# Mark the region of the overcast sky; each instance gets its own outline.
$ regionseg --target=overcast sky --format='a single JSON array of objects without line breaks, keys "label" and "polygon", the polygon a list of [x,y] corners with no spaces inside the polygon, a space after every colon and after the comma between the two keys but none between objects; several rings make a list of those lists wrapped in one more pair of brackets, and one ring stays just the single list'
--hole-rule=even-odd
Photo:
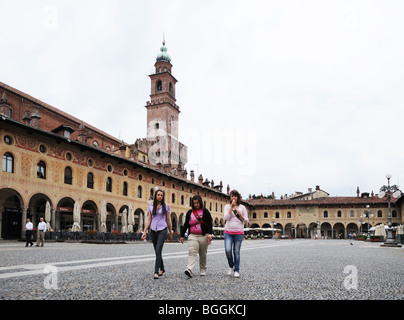
[{"label": "overcast sky", "polygon": [[404,179],[404,40],[404,1],[378,1],[244,0],[214,1],[172,0],[168,1],[92,0],[47,1],[37,0],[1,0],[0,5],[0,81],[58,108],[128,143],[146,136],[146,101],[150,101],[150,75],[165,34],[166,45],[173,65],[172,73],[177,78],[176,96],[180,111],[180,141],[189,146],[187,171],[194,170],[210,180],[238,189],[243,196],[274,193],[278,197],[318,186],[332,196],[355,196],[358,185],[361,192],[378,192],[382,184],[387,184],[386,173],[392,173],[391,183],[398,184]]}]

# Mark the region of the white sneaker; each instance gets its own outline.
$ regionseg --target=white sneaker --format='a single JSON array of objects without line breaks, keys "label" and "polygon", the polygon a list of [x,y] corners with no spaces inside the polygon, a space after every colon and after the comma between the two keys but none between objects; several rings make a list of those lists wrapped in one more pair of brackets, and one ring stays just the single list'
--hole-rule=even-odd
[{"label": "white sneaker", "polygon": [[234,272],[234,276],[235,278],[239,278],[240,276],[239,272]]},{"label": "white sneaker", "polygon": [[233,273],[234,269],[233,268],[229,268],[228,273],[227,273],[230,277]]},{"label": "white sneaker", "polygon": [[200,276],[206,276],[206,272],[200,272]]}]

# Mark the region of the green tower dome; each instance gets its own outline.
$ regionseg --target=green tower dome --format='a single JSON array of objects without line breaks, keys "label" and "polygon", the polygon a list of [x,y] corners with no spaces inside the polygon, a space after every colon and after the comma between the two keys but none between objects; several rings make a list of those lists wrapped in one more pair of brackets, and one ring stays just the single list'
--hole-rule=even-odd
[{"label": "green tower dome", "polygon": [[171,58],[169,54],[167,53],[167,49],[165,45],[165,41],[163,41],[163,45],[160,49],[160,53],[157,56],[156,60],[157,62],[162,61],[171,62]]}]

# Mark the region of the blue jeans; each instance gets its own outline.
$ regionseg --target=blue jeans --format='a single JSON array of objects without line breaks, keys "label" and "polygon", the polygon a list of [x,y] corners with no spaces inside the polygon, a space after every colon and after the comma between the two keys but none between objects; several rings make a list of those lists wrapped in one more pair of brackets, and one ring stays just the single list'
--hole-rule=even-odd
[{"label": "blue jeans", "polygon": [[164,229],[160,231],[151,231],[151,238],[154,248],[156,256],[155,267],[155,274],[159,274],[159,270],[164,271],[165,271],[164,266],[162,255],[162,251],[164,243],[167,238],[167,228]]},{"label": "blue jeans", "polygon": [[240,264],[240,250],[242,241],[245,235],[241,234],[237,234],[233,235],[232,234],[224,233],[224,238],[225,250],[226,256],[228,260],[229,267],[232,268],[234,267],[234,272],[239,272]]}]

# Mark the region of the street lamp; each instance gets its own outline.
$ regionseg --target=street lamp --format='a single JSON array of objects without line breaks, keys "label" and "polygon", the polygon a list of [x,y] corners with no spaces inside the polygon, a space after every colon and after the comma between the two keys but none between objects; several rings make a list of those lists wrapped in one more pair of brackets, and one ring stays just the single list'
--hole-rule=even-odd
[{"label": "street lamp", "polygon": [[272,221],[272,239],[276,238],[275,237],[275,231],[274,227],[277,223],[275,221],[273,216]]},{"label": "street lamp", "polygon": [[366,208],[368,210],[364,211],[363,218],[366,218],[367,216],[368,220],[367,236],[367,240],[370,240],[369,223],[369,221],[370,217],[374,218],[374,214],[372,212],[368,211],[370,207],[371,206],[367,205]]},{"label": "street lamp", "polygon": [[380,188],[379,198],[383,198],[387,193],[388,205],[388,222],[387,237],[385,242],[382,246],[398,247],[402,247],[396,241],[393,237],[393,232],[391,220],[391,208],[390,204],[391,198],[391,193],[393,192],[392,196],[395,198],[400,197],[401,193],[397,185],[390,186],[390,182],[391,174],[386,174],[386,177],[388,181],[388,185],[386,187],[385,185]]},{"label": "street lamp", "polygon": [[362,224],[365,222],[362,220],[362,216],[360,216],[360,218],[358,222],[360,230],[360,234],[362,234]]}]

